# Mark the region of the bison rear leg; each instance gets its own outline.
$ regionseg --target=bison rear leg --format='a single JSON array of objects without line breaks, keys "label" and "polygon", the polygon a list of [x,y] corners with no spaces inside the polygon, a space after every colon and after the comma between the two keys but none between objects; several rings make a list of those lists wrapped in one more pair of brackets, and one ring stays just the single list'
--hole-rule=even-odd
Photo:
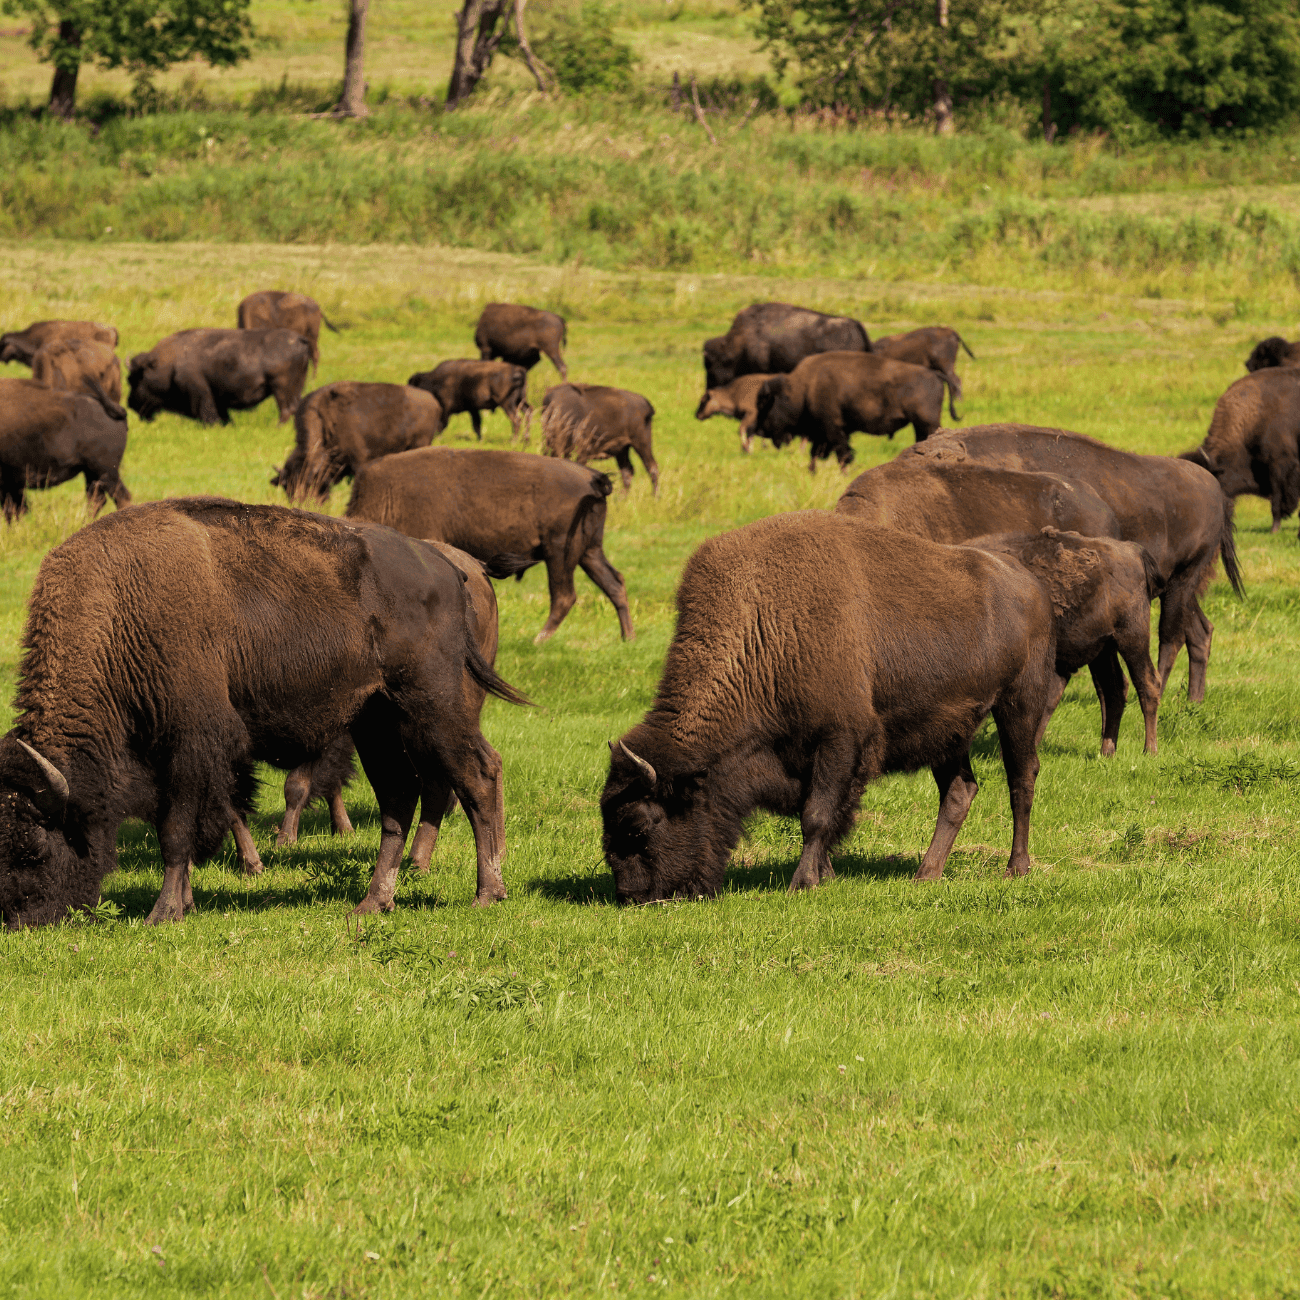
[{"label": "bison rear leg", "polygon": [[85,474],[85,487],[88,510],[93,518],[101,512],[108,498],[112,498],[116,507],[120,509],[131,503],[131,495],[114,468],[105,471],[95,472],[89,469]]},{"label": "bison rear leg", "polygon": [[648,445],[644,451],[639,447],[637,449],[638,453],[649,476],[652,484],[652,495],[657,497],[659,482],[659,468],[652,451]]},{"label": "bison rear leg", "polygon": [[864,784],[859,773],[860,749],[854,737],[840,733],[823,740],[814,757],[809,788],[801,813],[803,847],[799,863],[789,885],[790,891],[815,888],[821,881],[835,878],[829,858],[829,849],[851,829],[854,810]]},{"label": "bison rear leg", "polygon": [[413,839],[409,855],[415,868],[422,874],[429,872],[432,855],[436,847],[442,821],[458,800],[449,781],[441,779],[424,786],[421,795],[420,821]]},{"label": "bison rear leg", "polygon": [[608,560],[600,546],[596,545],[588,548],[579,561],[583,570],[613,604],[619,620],[622,639],[628,642],[636,637],[632,622],[624,579]]},{"label": "bison rear leg", "polygon": [[546,558],[550,604],[550,613],[543,628],[534,639],[534,644],[542,644],[553,635],[577,601],[573,578],[573,569],[569,566],[565,557],[548,554]]},{"label": "bison rear leg", "polygon": [[380,810],[381,838],[376,865],[366,895],[353,911],[353,916],[392,911],[398,874],[407,837],[421,789],[420,778],[402,742],[399,717],[394,706],[381,696],[374,696],[353,725],[351,734],[364,770],[373,788]]},{"label": "bison rear leg", "polygon": [[1050,683],[1044,709],[1038,725],[1035,737],[1035,746],[1041,744],[1050,721],[1064,694],[1069,679],[1057,673],[1054,677],[1054,681]]},{"label": "bison rear leg", "polygon": [[1031,866],[1028,850],[1030,821],[1036,781],[1040,766],[1036,751],[1035,736],[1049,682],[1044,680],[1037,684],[1037,689],[1028,690],[1022,685],[1020,697],[994,707],[993,712],[1008,783],[1013,821],[1013,844],[1005,876],[1012,877],[1028,874]]},{"label": "bison rear leg", "polygon": [[935,830],[930,844],[914,877],[915,881],[932,881],[940,879],[956,838],[962,827],[979,787],[971,768],[968,750],[961,755],[931,768],[939,791],[940,806]]},{"label": "bison rear leg", "polygon": [[244,818],[236,816],[232,826],[232,833],[243,874],[248,875],[262,874],[264,868],[255,843]]},{"label": "bison rear leg", "polygon": [[292,770],[286,777],[284,787],[285,811],[276,839],[276,847],[297,843],[300,815],[310,801],[312,793],[311,781],[312,763],[306,763]]},{"label": "bison rear leg", "polygon": [[1115,646],[1111,644],[1088,666],[1100,705],[1102,717],[1102,729],[1100,753],[1104,757],[1113,757],[1116,751],[1121,721],[1127,703],[1128,683],[1121,668]]},{"label": "bison rear leg", "polygon": [[482,442],[482,420],[481,411],[477,408],[470,408],[469,413],[473,430],[478,441]]}]

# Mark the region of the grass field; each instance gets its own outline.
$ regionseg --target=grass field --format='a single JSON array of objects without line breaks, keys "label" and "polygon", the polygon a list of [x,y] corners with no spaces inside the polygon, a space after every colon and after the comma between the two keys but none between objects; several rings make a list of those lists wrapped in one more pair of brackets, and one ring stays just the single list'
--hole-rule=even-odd
[{"label": "grass field", "polygon": [[[180,927],[141,926],[162,880],[152,829],[124,827],[120,869],[103,887],[120,920],[0,937],[0,981],[9,1010],[0,1035],[0,1295],[325,1295],[1192,1296],[1300,1294],[1300,862],[1300,690],[1294,678],[1300,563],[1293,522],[1273,538],[1264,502],[1242,501],[1238,535],[1247,599],[1216,581],[1205,602],[1217,629],[1206,704],[1186,705],[1184,655],[1161,709],[1161,755],[1143,758],[1134,704],[1114,760],[1098,759],[1099,714],[1086,677],[1075,679],[1044,743],[1027,880],[1000,880],[1010,837],[1006,790],[991,729],[975,746],[981,790],[941,886],[909,883],[936,811],[930,775],[891,777],[870,788],[832,885],[797,898],[783,891],[799,855],[794,823],[755,818],[718,903],[618,911],[600,852],[597,804],[609,740],[644,713],[671,633],[673,585],[692,547],[716,532],[778,510],[832,505],[845,481],[826,468],[810,479],[796,450],[739,455],[732,422],[695,423],[700,343],[749,300],[770,296],[855,312],[876,332],[941,320],[958,326],[979,359],[964,362],[966,423],[1013,418],[1069,426],[1146,453],[1194,445],[1253,341],[1290,320],[1217,313],[1203,299],[1021,291],[1018,286],[600,272],[445,248],[22,242],[0,251],[6,324],[57,314],[116,321],[125,357],[180,326],[231,323],[239,296],[275,284],[311,291],[344,332],[323,338],[320,382],[346,377],[398,380],[442,357],[466,354],[482,302],[513,297],[566,312],[573,377],[630,386],[652,399],[663,489],[654,501],[644,476],[610,503],[606,550],[627,579],[638,638],[623,645],[609,604],[581,577],[579,606],[544,649],[530,643],[547,610],[542,573],[501,585],[500,668],[537,706],[487,705],[483,727],[506,761],[509,902],[474,911],[472,840],[459,813],[449,821],[429,878],[402,878],[394,914],[357,932],[346,925],[377,848],[376,810],[363,783],[350,796],[357,838],[335,842],[317,811],[296,849],[269,851],[281,795],[269,772],[253,827],[270,869],[250,882],[224,857],[194,873],[197,911]],[[134,426],[123,475],[138,499],[210,491],[273,502],[267,479],[291,440],[266,407],[213,431],[173,417]],[[34,495],[32,514],[0,535],[0,670],[10,696],[25,595],[44,551],[82,523],[78,484]],[[894,455],[896,443],[857,437],[859,469]],[[508,422],[490,416],[485,443],[506,446]],[[443,440],[466,446],[473,435],[462,415]],[[542,365],[531,376],[535,401],[553,377]]]}]

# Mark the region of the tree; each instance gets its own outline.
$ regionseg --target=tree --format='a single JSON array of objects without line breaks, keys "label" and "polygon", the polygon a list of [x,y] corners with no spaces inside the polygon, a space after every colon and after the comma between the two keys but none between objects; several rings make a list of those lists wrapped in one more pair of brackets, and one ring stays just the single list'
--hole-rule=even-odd
[{"label": "tree", "polygon": [[555,83],[547,67],[536,57],[528,41],[524,20],[525,0],[465,0],[457,18],[457,41],[446,103],[448,107],[454,107],[470,95],[489,67],[493,57],[507,36],[509,14],[513,15],[517,48],[544,95]]},{"label": "tree", "polygon": [[344,83],[339,103],[334,110],[335,116],[359,118],[369,115],[364,100],[365,85],[364,78],[364,63],[365,29],[368,12],[369,0],[350,0],[349,24],[346,42]]},{"label": "tree", "polygon": [[137,86],[147,85],[154,75],[173,64],[199,57],[212,66],[230,66],[248,57],[252,26],[248,13],[250,0],[0,0],[5,13],[29,15],[33,25],[29,43],[41,59],[54,67],[48,111],[65,119],[73,116],[78,72],[83,63],[92,62],[103,68],[125,68],[134,75]]}]

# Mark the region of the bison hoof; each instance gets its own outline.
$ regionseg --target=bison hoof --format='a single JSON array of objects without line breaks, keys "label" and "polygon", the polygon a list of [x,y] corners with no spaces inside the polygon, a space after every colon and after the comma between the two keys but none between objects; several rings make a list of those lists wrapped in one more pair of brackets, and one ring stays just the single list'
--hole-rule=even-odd
[{"label": "bison hoof", "polygon": [[356,916],[369,915],[390,912],[394,911],[394,903],[392,899],[385,901],[367,895],[353,910],[351,915]]},{"label": "bison hoof", "polygon": [[938,870],[921,868],[913,877],[913,881],[920,883],[934,882],[942,879],[942,868],[936,869]]},{"label": "bison hoof", "polygon": [[1030,866],[1026,863],[1012,863],[1008,865],[1003,877],[1008,879],[1026,876],[1030,873]]},{"label": "bison hoof", "polygon": [[489,889],[483,889],[478,892],[473,902],[473,906],[483,908],[491,906],[497,902],[503,901],[508,897],[504,886],[497,886]]},{"label": "bison hoof", "polygon": [[1115,742],[1109,739],[1105,739],[1102,743],[1100,752],[1102,757],[1113,757],[1116,752],[1116,747]]},{"label": "bison hoof", "polygon": [[173,922],[181,922],[184,918],[184,908],[173,903],[164,904],[160,898],[146,919],[145,924],[153,926]]},{"label": "bison hoof", "polygon": [[546,642],[553,634],[552,630],[544,629],[534,637],[533,644],[540,645]]}]

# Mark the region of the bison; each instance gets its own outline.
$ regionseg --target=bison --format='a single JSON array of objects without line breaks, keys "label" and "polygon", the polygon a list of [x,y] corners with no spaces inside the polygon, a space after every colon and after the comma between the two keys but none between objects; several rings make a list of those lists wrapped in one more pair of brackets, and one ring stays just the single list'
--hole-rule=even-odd
[{"label": "bison", "polygon": [[1201,446],[1181,456],[1211,472],[1228,498],[1250,493],[1270,499],[1273,533],[1279,532],[1282,520],[1295,510],[1300,499],[1300,368],[1261,369],[1234,382],[1217,402],[1206,437]]},{"label": "bison", "polygon": [[557,314],[533,307],[515,304],[491,303],[486,306],[476,326],[475,339],[482,361],[500,359],[529,371],[546,354],[563,379],[567,379],[567,369],[561,351],[567,340],[566,321]]},{"label": "bison", "polygon": [[270,484],[283,487],[291,502],[313,494],[321,503],[328,499],[330,489],[344,478],[353,476],[361,465],[382,456],[428,445],[446,426],[444,411],[437,399],[428,392],[402,384],[339,381],[314,390],[300,401],[294,417],[296,441],[283,466],[275,471]]},{"label": "bison", "polygon": [[283,328],[291,330],[305,338],[310,344],[312,372],[316,373],[319,357],[319,336],[322,323],[335,333],[339,330],[325,317],[318,303],[306,295],[282,291],[260,291],[249,295],[240,302],[237,311],[237,327],[242,330]]},{"label": "bison", "polygon": [[120,476],[120,464],[126,448],[128,429],[125,413],[114,419],[100,402],[84,395],[52,390],[30,379],[0,379],[0,497],[7,523],[27,510],[26,489],[56,486],[83,474],[88,508],[96,516],[109,496],[119,509],[131,503],[131,496]]},{"label": "bison", "polygon": [[724,387],[707,389],[696,410],[695,419],[702,421],[720,414],[740,421],[739,429],[741,450],[747,454],[751,451],[757,417],[758,395],[763,385],[771,376],[764,374],[751,374],[740,377]]},{"label": "bison", "polygon": [[121,372],[118,358],[110,347],[94,340],[71,337],[54,339],[42,346],[32,359],[32,379],[46,387],[62,391],[82,393],[99,401],[110,418],[124,420],[128,417],[121,404]]},{"label": "bison", "polygon": [[755,433],[771,440],[778,448],[800,436],[810,442],[810,472],[834,451],[842,471],[855,459],[848,437],[855,431],[891,437],[899,429],[911,423],[918,443],[927,438],[941,425],[944,379],[933,370],[862,352],[825,352],[806,358],[789,375],[775,375],[763,384],[758,394]]},{"label": "bison", "polygon": [[888,772],[932,768],[940,798],[938,824],[915,878],[938,879],[978,787],[969,762],[970,743],[990,711],[995,719],[1010,792],[1014,831],[1007,876],[1027,874],[1029,823],[1038,763],[1035,738],[1053,680],[1053,615],[1045,590],[1020,564],[976,549],[943,546],[869,527],[844,516],[811,511],[772,516],[703,543],[685,567],[677,595],[677,624],[653,705],[643,721],[611,747],[611,765],[601,800],[604,849],[620,902],[718,895],[745,819],[757,808],[801,819],[803,849],[790,889],[810,888],[834,876],[828,851],[850,830],[865,784]]},{"label": "bison", "polygon": [[0,362],[18,361],[30,366],[35,355],[42,346],[57,339],[78,338],[99,342],[113,350],[118,346],[119,334],[115,327],[87,321],[52,320],[34,323],[24,330],[0,335]]},{"label": "bison", "polygon": [[546,390],[542,408],[545,453],[586,465],[590,459],[612,457],[618,465],[625,491],[630,490],[633,474],[630,452],[636,450],[651,479],[653,493],[657,496],[659,472],[652,445],[652,421],[656,410],[646,398],[634,392],[605,386],[582,384],[565,384]]},{"label": "bison", "polygon": [[724,387],[743,375],[757,373],[791,373],[803,359],[819,353],[839,351],[870,352],[872,346],[865,328],[858,321],[788,304],[771,302],[749,306],[736,315],[727,334],[707,340],[703,346],[707,390]]},{"label": "bison", "polygon": [[501,409],[509,418],[512,428],[512,441],[519,438],[522,425],[522,441],[526,446],[532,413],[526,394],[527,372],[523,367],[505,362],[464,359],[443,361],[434,370],[412,374],[406,383],[434,395],[441,407],[445,420],[458,413],[468,412],[476,438],[482,439],[481,412]]},{"label": "bison", "polygon": [[1090,666],[1102,713],[1102,756],[1114,756],[1128,688],[1117,658],[1122,656],[1133,680],[1144,717],[1144,753],[1157,754],[1157,714],[1161,694],[1160,683],[1149,654],[1151,603],[1162,587],[1154,560],[1145,549],[1132,543],[1045,527],[1037,533],[1005,534],[975,538],[966,544],[1015,558],[1045,586],[1050,597],[1055,625],[1055,682],[1036,738],[1039,743],[1073,673]]},{"label": "bison", "polygon": [[1253,373],[1264,369],[1276,367],[1291,367],[1300,365],[1300,341],[1292,343],[1279,336],[1272,336],[1262,341],[1255,346],[1245,362],[1246,369]]},{"label": "bison", "polygon": [[31,594],[13,728],[0,742],[0,911],[9,929],[53,922],[96,902],[103,877],[116,866],[116,835],[123,818],[137,816],[155,824],[164,868],[164,884],[148,921],[180,920],[193,906],[190,867],[215,852],[236,817],[246,818],[254,788],[253,761],[293,768],[348,729],[380,804],[381,838],[375,872],[357,913],[391,910],[402,851],[417,800],[436,807],[453,789],[473,826],[478,859],[478,905],[506,897],[500,867],[505,845],[500,758],[483,737],[462,681],[467,671],[484,690],[510,701],[523,700],[483,659],[468,628],[461,575],[438,552],[383,528],[285,509],[209,497],[148,503],[99,520],[46,555]]},{"label": "bison", "polygon": [[166,337],[149,351],[130,358],[128,406],[148,422],[163,410],[200,420],[204,425],[229,424],[229,411],[251,409],[272,395],[276,401],[281,425],[293,416],[302,392],[311,358],[309,340],[288,329],[189,329]]},{"label": "bison", "polygon": [[506,450],[467,450],[432,447],[385,457],[362,467],[355,478],[347,515],[389,525],[409,536],[441,539],[483,561],[491,578],[518,577],[537,562],[546,564],[551,612],[535,643],[549,640],[576,601],[573,573],[579,565],[615,606],[624,640],[635,637],[623,578],[602,552],[607,497],[613,489],[608,475],[570,463]]},{"label": "bison", "polygon": [[924,327],[905,333],[877,338],[872,341],[872,353],[935,370],[941,374],[948,386],[949,410],[953,420],[959,419],[954,403],[962,397],[962,385],[955,369],[959,346],[974,360],[974,355],[956,330],[946,327]]},{"label": "bison", "polygon": [[1213,627],[1199,606],[1198,593],[1211,576],[1216,558],[1221,558],[1228,580],[1239,595],[1242,590],[1235,548],[1232,500],[1221,493],[1212,475],[1201,467],[1179,459],[1126,452],[1080,434],[1063,430],[1020,425],[992,425],[945,433],[901,452],[897,460],[925,457],[948,464],[966,461],[1011,469],[1052,473],[1075,485],[1087,484],[1115,511],[1122,539],[1144,546],[1154,558],[1162,584],[1158,667],[1162,692],[1180,649],[1186,644],[1189,657],[1188,699],[1194,702],[1203,700]]}]

